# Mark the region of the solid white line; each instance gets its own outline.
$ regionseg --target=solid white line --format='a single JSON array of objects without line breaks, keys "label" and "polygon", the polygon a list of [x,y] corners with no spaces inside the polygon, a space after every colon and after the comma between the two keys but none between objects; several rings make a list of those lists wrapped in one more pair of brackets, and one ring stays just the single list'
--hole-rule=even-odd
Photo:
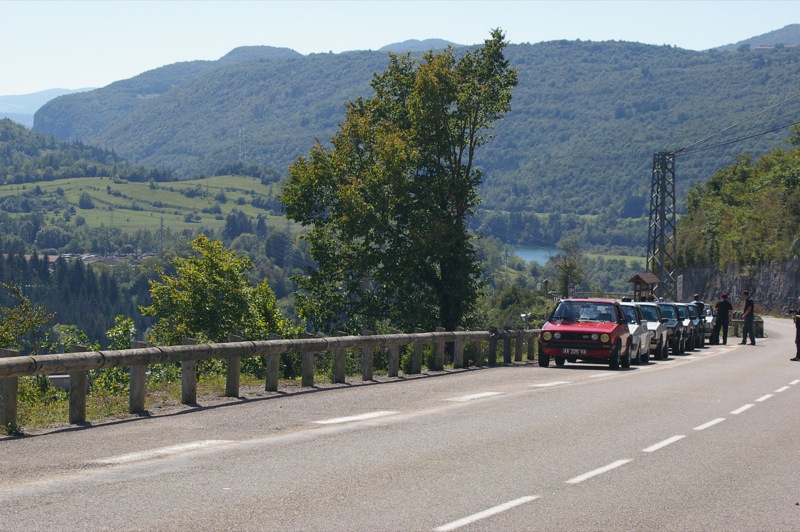
[{"label": "solid white line", "polygon": [[228,440],[207,440],[200,441],[144,451],[133,453],[102,459],[92,461],[93,463],[104,464],[120,464],[177,454],[203,448],[230,443],[232,442]]},{"label": "solid white line", "polygon": [[450,523],[441,526],[434,529],[437,532],[448,532],[490,516],[494,515],[520,505],[537,499],[539,496],[526,496],[505,503]]},{"label": "solid white line", "polygon": [[642,450],[644,452],[651,453],[673,443],[685,438],[685,435],[677,435],[655,444]]},{"label": "solid white line", "polygon": [[789,386],[784,386],[780,388],[776,390],[775,389],[775,393],[780,393],[789,389]]},{"label": "solid white line", "polygon": [[626,464],[632,461],[631,459],[622,459],[624,460],[619,460],[600,468],[583,474],[566,481],[566,483],[575,484],[579,483],[606,472]]},{"label": "solid white line", "polygon": [[747,404],[731,412],[730,413],[735,415],[743,412],[753,407],[755,405],[751,404]]},{"label": "solid white line", "polygon": [[717,418],[704,424],[698,426],[693,429],[693,430],[700,431],[710,427],[719,423],[725,420],[725,418]]},{"label": "solid white line", "polygon": [[399,412],[393,411],[378,411],[352,416],[336,418],[325,420],[316,421],[313,423],[322,424],[335,424],[366,420],[389,415],[397,414]]},{"label": "solid white line", "polygon": [[767,394],[755,400],[757,402],[761,402],[765,401],[770,398],[773,397],[773,394]]},{"label": "solid white line", "polygon": [[569,383],[569,381],[554,381],[550,382],[530,385],[530,387],[547,387],[556,386]]},{"label": "solid white line", "polygon": [[445,399],[445,401],[464,402],[484,398],[488,397],[502,394],[502,392],[484,392],[480,393],[458,397]]},{"label": "solid white line", "polygon": [[621,373],[614,373],[608,372],[610,373],[605,373],[590,375],[589,378],[594,378],[613,377],[618,375]]}]

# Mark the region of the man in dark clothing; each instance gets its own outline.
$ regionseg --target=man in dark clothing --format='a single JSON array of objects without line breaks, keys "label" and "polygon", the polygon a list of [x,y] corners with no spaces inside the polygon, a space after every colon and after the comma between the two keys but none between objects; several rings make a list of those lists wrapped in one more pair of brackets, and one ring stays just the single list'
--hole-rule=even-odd
[{"label": "man in dark clothing", "polygon": [[727,343],[727,337],[728,333],[730,312],[733,312],[733,305],[728,300],[726,291],[721,294],[722,299],[716,303],[715,307],[716,313],[716,322],[713,335],[718,341],[720,330],[722,331],[722,341],[723,345]]},{"label": "man in dark clothing", "polygon": [[748,336],[749,336],[751,345],[755,345],[754,324],[754,301],[751,299],[748,291],[744,291],[742,295],[745,300],[742,317],[744,322],[741,345],[746,345]]},{"label": "man in dark clothing", "polygon": [[[789,360],[796,361],[800,361],[800,307],[794,311],[794,321],[796,329],[796,337],[795,341],[796,347],[796,356]],[[797,301],[800,305],[800,296]]]}]

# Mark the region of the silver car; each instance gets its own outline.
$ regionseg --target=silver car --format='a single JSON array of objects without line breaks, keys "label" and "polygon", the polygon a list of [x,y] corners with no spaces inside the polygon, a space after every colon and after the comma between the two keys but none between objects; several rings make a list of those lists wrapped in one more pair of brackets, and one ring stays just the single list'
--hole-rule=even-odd
[{"label": "silver car", "polygon": [[632,339],[631,357],[631,361],[637,365],[649,363],[651,339],[654,335],[649,329],[647,322],[644,318],[639,308],[635,303],[629,302],[622,302],[620,305],[626,317],[630,334]]},{"label": "silver car", "polygon": [[668,330],[658,305],[654,302],[637,302],[636,304],[647,323],[647,327],[653,334],[650,341],[650,352],[657,360],[664,360],[668,358],[669,350]]}]

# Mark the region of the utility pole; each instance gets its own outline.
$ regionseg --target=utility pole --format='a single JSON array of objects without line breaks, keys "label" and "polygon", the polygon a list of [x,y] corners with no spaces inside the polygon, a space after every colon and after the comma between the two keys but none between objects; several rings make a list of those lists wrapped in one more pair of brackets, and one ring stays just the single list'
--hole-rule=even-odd
[{"label": "utility pole", "polygon": [[675,152],[659,152],[654,155],[651,188],[649,229],[647,271],[657,276],[660,282],[655,291],[656,295],[672,301],[677,300],[677,285],[675,277],[676,251],[676,235],[675,156]]}]

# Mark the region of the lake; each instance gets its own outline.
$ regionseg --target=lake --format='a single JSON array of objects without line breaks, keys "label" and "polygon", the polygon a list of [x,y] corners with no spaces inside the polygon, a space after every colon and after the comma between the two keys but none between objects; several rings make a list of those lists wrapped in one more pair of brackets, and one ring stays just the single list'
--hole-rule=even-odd
[{"label": "lake", "polygon": [[558,253],[558,249],[553,247],[531,246],[514,246],[515,253],[518,257],[527,262],[534,262],[541,265],[546,264],[550,257]]}]

